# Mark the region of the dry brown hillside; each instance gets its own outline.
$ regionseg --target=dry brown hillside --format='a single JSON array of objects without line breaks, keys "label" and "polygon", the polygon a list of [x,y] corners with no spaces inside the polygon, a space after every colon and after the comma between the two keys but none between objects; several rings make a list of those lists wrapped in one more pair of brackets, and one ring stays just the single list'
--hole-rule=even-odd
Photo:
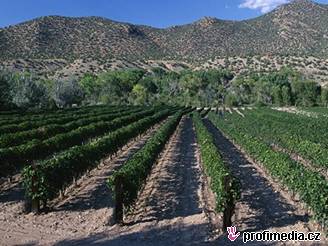
[{"label": "dry brown hillside", "polygon": [[31,71],[38,74],[54,77],[67,77],[73,75],[80,76],[87,72],[98,73],[109,70],[128,68],[141,68],[149,70],[153,67],[160,67],[164,69],[178,71],[185,68],[195,69],[206,68],[227,68],[238,74],[249,70],[260,71],[269,71],[279,69],[283,66],[290,66],[322,84],[326,84],[328,80],[328,5],[319,4],[308,0],[297,0],[282,6],[269,13],[254,19],[242,21],[228,21],[207,17],[190,24],[162,29],[117,22],[98,17],[75,18],[54,16],[43,17],[0,30],[0,68],[18,71]]},{"label": "dry brown hillside", "polygon": [[73,18],[54,16],[44,17],[6,28],[0,30],[0,59],[65,59],[70,60],[86,58],[90,58],[102,60],[111,58],[135,60],[148,59],[206,60],[218,56],[237,56],[274,54],[305,55],[312,55],[320,57],[328,57],[328,6],[312,2],[308,0],[296,0],[289,4],[284,5],[269,13],[254,19],[242,21],[228,21],[207,17],[190,24],[162,29],[117,22],[102,18],[96,17]]}]

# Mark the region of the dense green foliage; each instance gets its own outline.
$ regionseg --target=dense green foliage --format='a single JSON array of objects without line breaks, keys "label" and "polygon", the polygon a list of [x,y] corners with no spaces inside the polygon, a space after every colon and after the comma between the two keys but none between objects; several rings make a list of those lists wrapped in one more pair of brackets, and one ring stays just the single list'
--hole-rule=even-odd
[{"label": "dense green foliage", "polygon": [[[96,76],[86,75],[81,81],[82,87],[89,93],[86,97],[87,100],[101,101],[104,103],[108,103],[107,97],[112,99],[115,98],[115,103],[151,104],[155,102],[158,102],[201,107],[208,106],[217,106],[221,104],[225,104],[231,106],[236,106],[245,104],[274,105],[294,105],[311,106],[320,104],[324,105],[327,103],[325,95],[326,90],[321,90],[320,86],[314,82],[306,80],[301,74],[290,69],[284,68],[277,72],[263,73],[251,73],[234,77],[230,72],[223,70],[218,70],[196,71],[185,70],[178,73],[170,72],[157,68],[152,73],[148,73],[140,71],[137,76],[132,76],[140,70],[132,70],[109,72]],[[97,91],[89,89],[96,85]],[[126,77],[130,78],[128,83]],[[101,94],[106,92],[106,96]]]},{"label": "dense green foliage", "polygon": [[308,106],[321,105],[326,106],[328,102],[328,91],[313,81],[309,81],[299,73],[287,68],[274,72],[261,73],[251,72],[234,76],[231,72],[224,70],[213,70],[201,71],[183,70],[179,72],[166,71],[160,68],[154,68],[151,72],[138,69],[129,69],[117,71],[109,71],[97,75],[91,74],[86,74],[79,79],[75,78],[68,78],[64,81],[48,80],[37,78],[27,74],[1,75],[0,79],[2,83],[4,98],[8,105],[1,107],[8,108],[10,104],[20,108],[39,108],[70,107],[75,104],[80,105],[99,104],[97,103],[116,105],[151,105],[161,103],[175,105],[204,107],[221,105],[236,106],[247,104],[268,105],[287,105]]},{"label": "dense green foliage", "polygon": [[121,169],[117,171],[112,175],[108,181],[109,186],[115,191],[115,185],[119,182],[122,187],[123,193],[123,205],[127,208],[132,204],[137,197],[138,192],[148,175],[150,171],[158,156],[163,149],[166,143],[175,130],[184,112],[183,111],[179,111],[172,117],[165,122],[147,142],[145,146],[143,147],[127,161]]},{"label": "dense green foliage", "polygon": [[237,78],[231,83],[231,87],[229,95],[229,106],[236,106],[246,104],[271,105],[276,105],[280,106],[284,105],[288,106],[292,105],[301,106],[313,106],[319,104],[326,104],[327,102],[321,96],[321,87],[313,81],[308,81],[299,73],[285,67],[278,72],[264,73],[253,73],[248,76],[241,76]]},{"label": "dense green foliage", "polygon": [[89,110],[88,112],[80,113],[74,114],[76,113],[65,113],[62,115],[57,115],[59,116],[54,115],[47,117],[42,118],[38,117],[34,119],[29,118],[22,121],[17,117],[13,117],[9,120],[2,121],[2,125],[0,127],[0,133],[3,134],[13,133],[30,130],[54,124],[65,124],[81,118],[87,118],[95,116],[99,116],[105,114],[118,112],[120,109],[110,109],[112,108],[104,109],[99,108],[93,111]]},{"label": "dense green foliage", "polygon": [[129,120],[121,123],[121,127],[115,131],[111,131],[102,137],[80,146],[76,146],[68,149],[48,160],[42,161],[35,165],[27,166],[23,171],[23,181],[27,196],[33,199],[47,200],[55,197],[59,191],[66,187],[77,177],[98,164],[101,159],[116,152],[133,138],[146,131],[149,127],[162,120],[166,117],[171,114],[172,110],[165,109],[153,115],[141,118],[133,123]]},{"label": "dense green foliage", "polygon": [[0,111],[7,110],[11,108],[12,107],[11,102],[12,100],[10,96],[10,89],[9,80],[5,75],[0,73]]},{"label": "dense green foliage", "polygon": [[193,113],[193,122],[195,127],[197,138],[197,142],[200,148],[202,162],[205,168],[206,175],[210,177],[210,186],[212,190],[215,194],[216,200],[216,210],[219,212],[223,212],[225,208],[230,205],[228,200],[232,198],[234,204],[240,195],[240,189],[238,181],[232,176],[229,170],[224,163],[222,158],[215,144],[212,136],[204,125],[200,116],[198,113]]},{"label": "dense green foliage", "polygon": [[182,71],[180,73],[170,72],[157,68],[151,74],[141,70],[132,70],[108,72],[92,77],[89,75],[81,79],[81,85],[84,90],[88,92],[87,100],[97,102],[123,104],[145,104],[164,103],[184,105],[191,105],[195,106],[206,105],[212,103],[217,105],[222,98],[222,94],[224,86],[233,77],[231,73],[217,70],[192,72],[188,70]]},{"label": "dense green foliage", "polygon": [[283,112],[278,112],[274,110],[267,108],[248,111],[244,111],[245,118],[243,118],[237,114],[227,115],[225,118],[227,123],[238,122],[239,126],[243,128],[249,134],[264,141],[269,144],[275,144],[288,150],[289,152],[296,153],[304,158],[311,161],[316,166],[326,168],[328,167],[328,153],[327,149],[328,143],[328,118],[322,117],[317,118]]},{"label": "dense green foliage", "polygon": [[[246,153],[262,164],[269,172],[272,176],[280,180],[282,184],[292,191],[300,195],[300,199],[308,205],[315,214],[315,218],[327,226],[328,216],[327,203],[328,205],[328,184],[327,180],[316,172],[307,169],[307,168],[291,159],[288,155],[281,152],[275,151],[268,145],[258,138],[251,135],[240,123],[242,120],[239,116],[239,120],[228,121],[220,119],[214,113],[210,113],[209,116],[212,122],[246,151]],[[252,126],[256,128],[257,124]]]},{"label": "dense green foliage", "polygon": [[1,125],[4,124],[16,123],[17,124],[21,123],[25,121],[35,121],[42,120],[59,117],[66,116],[69,114],[74,115],[92,114],[93,113],[97,114],[100,111],[105,108],[108,109],[118,109],[114,106],[106,105],[94,105],[92,106],[78,107],[61,109],[53,110],[46,109],[42,110],[43,109],[24,110],[20,109],[18,110],[0,111],[0,121]]},{"label": "dense green foliage", "polygon": [[60,133],[63,133],[71,131],[80,127],[83,127],[90,124],[94,124],[98,122],[107,121],[133,113],[141,111],[141,108],[137,108],[133,109],[127,110],[124,109],[120,110],[116,109],[104,110],[100,111],[98,114],[84,115],[78,115],[75,120],[73,120],[65,124],[50,124],[44,123],[40,120],[41,127],[36,128],[29,130],[6,134],[0,135],[0,148],[12,147],[36,139],[41,140],[49,138]]},{"label": "dense green foliage", "polygon": [[139,120],[154,113],[157,109],[152,108],[147,110],[126,115],[123,113],[124,116],[116,118],[110,121],[101,121],[96,123],[92,123],[86,126],[78,128],[69,132],[58,134],[48,139],[42,141],[35,139],[24,144],[12,147],[0,149],[0,161],[1,167],[0,172],[0,176],[6,174],[14,169],[22,166],[28,164],[35,160],[39,160],[57,152],[64,150],[75,145],[80,145],[88,141],[92,138],[98,137],[110,131],[113,131],[119,128]]}]

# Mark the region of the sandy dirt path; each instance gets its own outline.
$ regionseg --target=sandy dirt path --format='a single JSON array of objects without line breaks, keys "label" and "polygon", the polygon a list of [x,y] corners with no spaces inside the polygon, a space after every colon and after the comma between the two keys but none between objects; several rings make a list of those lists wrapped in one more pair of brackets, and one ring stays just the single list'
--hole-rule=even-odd
[{"label": "sandy dirt path", "polygon": [[[240,232],[251,231],[257,231],[270,230],[279,232],[295,230],[302,232],[311,232],[310,226],[309,217],[305,210],[304,211],[298,203],[293,201],[289,195],[279,189],[279,185],[272,180],[261,167],[250,160],[238,149],[206,118],[204,121],[206,125],[215,138],[215,142],[225,161],[236,177],[241,181],[242,191],[241,198],[236,205],[236,213],[233,219],[233,223]],[[268,243],[267,245],[314,245],[310,244],[292,242],[288,244],[283,243],[279,244]],[[228,244],[227,237],[223,236],[217,241],[223,244]],[[238,238],[234,244],[243,245],[241,238]],[[256,245],[265,245],[263,242]]]},{"label": "sandy dirt path", "polygon": [[63,241],[57,245],[102,245],[121,246],[125,245],[134,246],[154,245],[158,246],[179,245],[207,245],[210,237],[211,227],[209,220],[204,210],[205,205],[202,190],[204,185],[194,131],[192,127],[192,122],[190,118],[184,118],[181,122],[175,133],[171,138],[157,163],[152,170],[143,189],[140,193],[137,203],[133,212],[128,215],[125,221],[129,225],[121,226],[114,226],[109,230],[94,236],[71,241]]},{"label": "sandy dirt path", "polygon": [[0,197],[0,245],[15,245],[19,244],[38,245],[52,245],[59,241],[66,239],[71,239],[97,233],[110,227],[114,204],[113,204],[111,192],[106,184],[107,179],[109,175],[123,164],[131,156],[146,143],[160,125],[159,123],[154,128],[150,129],[144,134],[136,140],[130,142],[128,147],[123,148],[116,158],[104,160],[97,168],[93,170],[87,175],[78,180],[76,187],[69,189],[64,200],[55,201],[53,209],[51,212],[38,215],[28,214],[27,215],[22,213],[24,194],[20,184],[16,182],[7,190],[2,190]]},{"label": "sandy dirt path", "polygon": [[324,114],[319,114],[321,113],[307,111],[300,109],[296,107],[274,107],[271,109],[279,111],[286,112],[294,114],[304,115],[308,117],[318,118],[323,116],[324,117],[328,117],[328,115]]}]

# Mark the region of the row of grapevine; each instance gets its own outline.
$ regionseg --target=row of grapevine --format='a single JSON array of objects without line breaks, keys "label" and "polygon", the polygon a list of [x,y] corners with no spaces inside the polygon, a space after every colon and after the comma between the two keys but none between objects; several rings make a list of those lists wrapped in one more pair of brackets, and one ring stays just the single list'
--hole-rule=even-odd
[{"label": "row of grapevine", "polygon": [[127,161],[121,169],[117,171],[109,178],[108,183],[109,187],[114,191],[115,197],[115,218],[117,222],[122,222],[124,214],[123,213],[123,208],[129,208],[133,204],[142,185],[145,181],[152,167],[168,140],[175,130],[183,114],[189,111],[189,109],[186,111],[179,111],[164,124],[159,129],[145,145],[143,148],[142,148]]},{"label": "row of grapevine", "polygon": [[212,190],[215,194],[216,202],[216,212],[223,212],[224,218],[224,222],[223,224],[224,228],[231,226],[231,218],[235,203],[239,199],[240,195],[240,186],[238,181],[231,173],[229,169],[225,164],[214,142],[213,136],[212,136],[203,123],[201,117],[198,113],[193,113],[193,121],[196,133],[197,141],[199,147],[201,152],[202,163],[204,167],[205,173],[210,179],[210,186]]},{"label": "row of grapevine", "polygon": [[113,113],[109,112],[105,112],[99,115],[95,116],[90,116],[78,119],[79,120],[74,121],[64,124],[51,124],[43,126],[43,127],[30,130],[13,133],[5,134],[0,137],[0,148],[5,148],[15,146],[26,143],[28,141],[39,139],[37,140],[43,140],[49,138],[58,134],[68,132],[81,127],[103,121],[109,121],[114,119],[120,117],[136,112],[141,111],[141,108],[133,108],[132,110],[128,110],[117,112],[117,111]]},{"label": "row of grapevine", "polygon": [[8,172],[10,173],[20,167],[29,163],[34,160],[39,160],[47,157],[52,154],[66,149],[75,145],[83,144],[83,142],[87,142],[91,138],[97,137],[131,123],[145,117],[153,114],[157,109],[151,108],[153,109],[146,110],[118,118],[111,121],[94,123],[84,127],[82,127],[66,133],[59,134],[53,137],[43,141],[33,140],[25,144],[13,147],[2,149],[0,149],[0,161],[1,167],[0,172],[0,176],[6,175]]},{"label": "row of grapevine", "polygon": [[265,120],[273,121],[277,126],[281,126],[281,128],[285,129],[285,132],[289,132],[294,134],[303,139],[309,140],[315,143],[319,143],[324,145],[328,148],[328,131],[327,127],[328,125],[328,121],[325,117],[315,118],[302,115],[292,114],[294,113],[281,112],[269,109],[260,109],[248,113],[248,114],[253,113],[262,120],[267,121]]},{"label": "row of grapevine", "polygon": [[[328,218],[328,212],[327,208],[328,200],[328,184],[327,180],[316,172],[309,170],[293,160],[286,154],[274,151],[268,144],[266,144],[260,139],[250,135],[247,128],[246,130],[241,124],[241,119],[233,121],[227,121],[219,119],[215,114],[211,113],[209,116],[211,121],[221,130],[234,141],[243,148],[246,153],[263,165],[270,174],[271,175],[279,180],[282,184],[295,193],[300,195],[300,199],[314,212],[314,217],[327,226]],[[256,128],[257,124],[252,126]]]},{"label": "row of grapevine", "polygon": [[112,131],[106,135],[96,140],[90,142],[84,145],[72,147],[48,160],[42,161],[35,165],[25,167],[23,171],[23,183],[26,190],[26,194],[33,202],[34,209],[38,209],[39,201],[44,201],[56,197],[60,191],[69,185],[73,180],[86,171],[96,166],[101,160],[103,158],[116,152],[133,138],[144,132],[153,125],[159,122],[171,114],[171,110],[165,109],[155,114],[141,119],[131,124],[131,121],[121,122],[122,127],[115,131]]},{"label": "row of grapevine", "polygon": [[54,111],[46,111],[34,112],[36,111],[28,112],[24,112],[18,113],[8,114],[5,116],[1,116],[0,114],[0,123],[1,125],[5,123],[17,123],[27,121],[33,121],[42,120],[70,115],[75,115],[84,114],[90,112],[99,111],[97,110],[113,109],[118,108],[115,106],[87,106],[89,107],[78,108],[62,109]]},{"label": "row of grapevine", "polygon": [[[237,114],[225,117],[227,121],[233,121],[240,120],[240,124],[251,134],[256,137],[261,139],[270,144],[274,143],[284,148],[290,152],[296,153],[309,160],[316,166],[327,168],[328,166],[328,151],[321,139],[323,133],[317,133],[311,129],[311,126],[306,120],[302,121],[294,122],[292,116],[289,122],[287,116],[279,114],[273,118],[268,114],[263,112],[268,110],[253,110],[255,111],[245,113],[245,118],[241,119]],[[318,138],[317,142],[313,142],[310,138]],[[321,126],[321,128],[325,128],[325,126]],[[254,127],[255,124],[258,127]]]},{"label": "row of grapevine", "polygon": [[0,111],[0,119],[2,118],[6,118],[12,116],[16,116],[20,113],[21,113],[20,111],[16,110],[8,110],[6,111]]},{"label": "row of grapevine", "polygon": [[65,115],[61,117],[57,117],[43,120],[32,121],[26,120],[18,124],[15,123],[11,124],[1,124],[0,129],[0,133],[2,134],[19,132],[20,131],[29,130],[40,127],[50,124],[64,124],[81,118],[82,117],[95,116],[104,114],[109,113],[113,113],[121,111],[123,109],[113,108],[115,109],[109,108],[111,109],[106,109],[96,110],[92,112],[87,112],[83,114],[75,115]]},{"label": "row of grapevine", "polygon": [[5,120],[9,119],[13,119],[16,117],[22,116],[25,117],[30,117],[39,116],[45,114],[50,114],[66,112],[84,109],[84,110],[88,107],[83,107],[85,108],[72,108],[66,109],[50,110],[44,111],[46,110],[35,110],[31,111],[19,109],[19,110],[0,111],[0,120],[5,119]]}]

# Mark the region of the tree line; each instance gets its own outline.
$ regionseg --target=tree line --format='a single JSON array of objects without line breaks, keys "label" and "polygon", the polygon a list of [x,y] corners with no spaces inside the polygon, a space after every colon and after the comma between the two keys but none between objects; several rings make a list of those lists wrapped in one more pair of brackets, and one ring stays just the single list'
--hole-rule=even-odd
[{"label": "tree line", "polygon": [[14,108],[22,108],[26,109],[35,108],[56,108],[71,107],[75,105],[109,104],[114,105],[145,105],[162,104],[204,107],[209,106],[216,107],[222,105],[232,106],[255,105],[300,106],[328,106],[328,89],[322,87],[314,81],[308,80],[300,73],[288,68],[284,68],[279,71],[267,73],[250,72],[246,74],[236,76],[226,70],[208,70],[200,71],[184,70],[179,72],[167,71],[160,68],[154,68],[151,72],[139,69],[130,69],[104,72],[98,75],[92,74],[85,74],[82,78],[54,79],[48,79],[37,77],[29,73],[20,73],[0,72],[0,110],[6,110]]}]

